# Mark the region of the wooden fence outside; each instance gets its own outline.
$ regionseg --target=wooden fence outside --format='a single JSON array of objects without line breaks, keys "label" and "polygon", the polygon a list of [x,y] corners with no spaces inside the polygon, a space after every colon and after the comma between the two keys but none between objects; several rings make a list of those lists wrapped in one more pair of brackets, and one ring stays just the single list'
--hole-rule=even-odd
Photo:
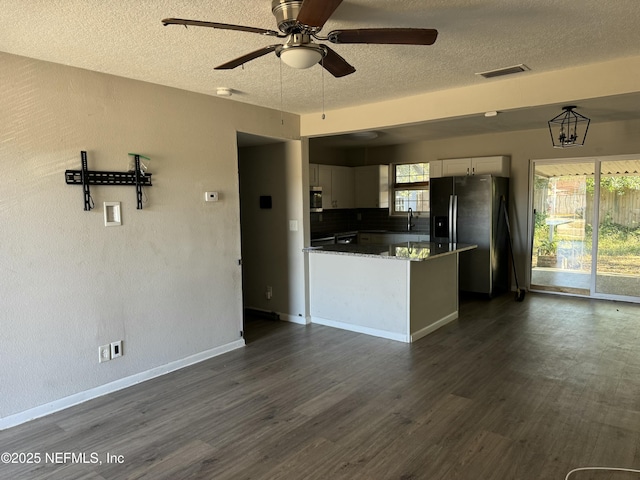
[{"label": "wooden fence outside", "polygon": [[[543,212],[552,217],[572,217],[578,219],[583,219],[588,223],[592,223],[594,204],[594,194],[567,189],[557,190],[554,196],[547,196],[544,188],[535,192],[534,199],[536,212]],[[625,190],[622,194],[618,192],[602,191],[600,197],[600,223],[608,222],[633,228],[640,226],[640,190]]]}]

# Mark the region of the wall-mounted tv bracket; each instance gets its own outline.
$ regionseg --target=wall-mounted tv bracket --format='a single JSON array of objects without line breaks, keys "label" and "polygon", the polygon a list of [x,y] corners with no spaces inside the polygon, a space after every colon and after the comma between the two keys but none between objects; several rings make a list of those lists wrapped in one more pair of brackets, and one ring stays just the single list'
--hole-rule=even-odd
[{"label": "wall-mounted tv bracket", "polygon": [[98,171],[88,170],[87,163],[87,151],[81,151],[81,170],[65,170],[65,179],[67,184],[83,186],[84,202],[84,211],[90,211],[94,206],[93,200],[90,193],[89,185],[135,185],[136,189],[137,205],[137,209],[143,209],[142,201],[143,197],[142,192],[142,186],[152,186],[151,173],[142,173],[140,163],[140,157],[150,161],[150,158],[137,154],[128,154],[134,156],[135,164],[134,171],[122,172]]}]

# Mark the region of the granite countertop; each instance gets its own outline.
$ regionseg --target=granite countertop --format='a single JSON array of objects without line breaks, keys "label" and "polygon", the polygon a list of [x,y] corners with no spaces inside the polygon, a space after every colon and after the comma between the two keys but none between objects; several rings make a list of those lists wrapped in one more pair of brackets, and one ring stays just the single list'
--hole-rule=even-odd
[{"label": "granite countertop", "polygon": [[477,245],[463,244],[441,244],[430,242],[402,242],[388,245],[369,245],[347,244],[339,244],[305,248],[303,251],[313,253],[347,255],[368,257],[409,261],[422,261],[431,259],[437,257],[456,253],[477,248]]}]

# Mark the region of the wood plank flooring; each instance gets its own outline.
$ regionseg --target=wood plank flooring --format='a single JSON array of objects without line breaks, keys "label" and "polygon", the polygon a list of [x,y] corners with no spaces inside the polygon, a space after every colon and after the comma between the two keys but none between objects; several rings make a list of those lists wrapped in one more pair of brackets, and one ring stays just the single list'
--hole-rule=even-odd
[{"label": "wood plank flooring", "polygon": [[[446,480],[465,479],[563,479],[573,467],[610,466],[640,469],[640,305],[531,294],[520,304],[509,294],[491,301],[472,299],[461,302],[461,319],[410,345],[315,325],[307,326],[257,319],[246,325],[248,347],[0,433],[0,452],[36,452],[42,455],[41,464],[0,465],[0,479],[168,479],[349,479]],[[45,461],[44,454],[59,452],[98,454],[102,464]],[[633,473],[575,472],[569,480],[627,480],[640,478]],[[121,463],[106,463],[106,454],[120,455]]]}]

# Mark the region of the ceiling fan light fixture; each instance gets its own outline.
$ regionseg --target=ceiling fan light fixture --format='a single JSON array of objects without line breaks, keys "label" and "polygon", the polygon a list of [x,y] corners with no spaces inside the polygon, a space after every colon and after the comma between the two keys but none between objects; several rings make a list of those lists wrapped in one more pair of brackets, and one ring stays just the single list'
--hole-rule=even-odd
[{"label": "ceiling fan light fixture", "polygon": [[308,69],[322,60],[326,53],[322,46],[313,44],[307,44],[305,45],[285,45],[280,49],[276,51],[276,53],[284,63],[293,68],[300,69]]}]

